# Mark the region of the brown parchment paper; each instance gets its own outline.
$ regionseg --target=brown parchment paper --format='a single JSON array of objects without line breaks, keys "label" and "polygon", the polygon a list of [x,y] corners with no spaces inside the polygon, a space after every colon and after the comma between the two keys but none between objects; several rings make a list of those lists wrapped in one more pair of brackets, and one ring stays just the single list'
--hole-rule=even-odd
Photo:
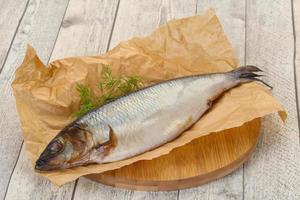
[{"label": "brown parchment paper", "polygon": [[[22,128],[27,154],[33,165],[40,154],[52,138],[66,125],[74,119],[73,113],[79,108],[79,96],[75,89],[75,83],[80,82],[95,86],[100,79],[100,74],[103,64],[109,65],[114,74],[140,75],[148,84],[176,77],[202,73],[228,71],[238,66],[232,48],[222,29],[221,25],[213,10],[209,10],[204,15],[191,17],[178,20],[173,20],[160,27],[147,37],[136,38],[123,42],[104,55],[67,58],[55,61],[46,66],[40,61],[33,48],[28,46],[24,61],[17,70],[12,84]],[[207,134],[239,126],[250,120],[278,111],[283,119],[287,118],[283,108],[273,97],[270,91],[256,83],[248,83],[230,90],[215,103],[210,111],[205,115],[189,130],[183,133],[181,137],[156,149],[126,160],[105,164],[96,164],[69,169],[38,174],[47,178],[57,185],[61,185],[86,174],[99,173],[109,170],[116,169],[140,160],[148,160],[166,154],[176,147],[182,146],[194,139]]]}]

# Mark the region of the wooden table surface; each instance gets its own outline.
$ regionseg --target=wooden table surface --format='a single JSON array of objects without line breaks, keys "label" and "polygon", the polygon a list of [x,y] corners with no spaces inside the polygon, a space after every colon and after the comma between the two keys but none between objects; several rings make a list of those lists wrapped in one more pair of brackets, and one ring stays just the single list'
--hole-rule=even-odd
[{"label": "wooden table surface", "polygon": [[[255,0],[242,1],[234,0],[102,0],[0,0],[0,143],[0,199],[14,200],[27,199],[129,199],[271,199],[300,199],[300,156],[299,133],[299,105],[300,81],[300,0],[267,0],[263,1]],[[11,86],[15,70],[22,61],[27,44],[32,44],[45,63],[60,58],[68,56],[87,55],[95,55],[103,53],[112,48],[121,41],[134,36],[145,35],[170,19],[201,14],[210,7],[215,8],[227,34],[231,41],[241,64],[254,64],[262,68],[268,74],[264,79],[274,87],[273,94],[285,107],[288,113],[286,124],[281,123],[277,115],[266,116],[263,121],[262,134],[258,146],[253,156],[240,168],[232,174],[211,183],[195,188],[169,192],[146,192],[117,189],[96,183],[83,178],[59,188],[53,185],[48,181],[35,175],[32,167],[25,153],[21,131]]]}]

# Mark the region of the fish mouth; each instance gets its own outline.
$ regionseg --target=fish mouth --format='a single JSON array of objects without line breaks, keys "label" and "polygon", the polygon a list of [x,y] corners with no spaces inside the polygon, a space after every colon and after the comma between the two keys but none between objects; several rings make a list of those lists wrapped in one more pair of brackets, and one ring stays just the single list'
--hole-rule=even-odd
[{"label": "fish mouth", "polygon": [[51,171],[66,169],[76,167],[82,165],[82,161],[80,160],[76,162],[72,163],[65,162],[60,164],[55,165],[51,164],[50,164],[46,161],[40,158],[40,159],[37,160],[34,169],[35,167],[35,170],[40,172]]},{"label": "fish mouth", "polygon": [[62,166],[64,165],[49,165],[47,162],[47,161],[40,159],[39,159],[36,161],[35,170],[43,172],[41,171],[49,171],[61,169],[65,168]]}]

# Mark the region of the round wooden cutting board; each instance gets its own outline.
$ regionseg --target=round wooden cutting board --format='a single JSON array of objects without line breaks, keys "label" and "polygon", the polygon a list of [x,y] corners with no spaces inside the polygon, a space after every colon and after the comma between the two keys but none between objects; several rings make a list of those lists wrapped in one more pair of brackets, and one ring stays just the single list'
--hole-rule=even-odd
[{"label": "round wooden cutting board", "polygon": [[116,170],[109,171],[99,174],[88,175],[87,178],[98,182],[116,187],[131,189],[159,191],[166,190],[175,190],[197,186],[208,182],[229,174],[243,164],[249,157],[254,150],[259,137],[260,127],[260,119],[256,119],[239,127],[201,137],[181,147],[172,150],[169,154],[147,161],[140,161]]}]

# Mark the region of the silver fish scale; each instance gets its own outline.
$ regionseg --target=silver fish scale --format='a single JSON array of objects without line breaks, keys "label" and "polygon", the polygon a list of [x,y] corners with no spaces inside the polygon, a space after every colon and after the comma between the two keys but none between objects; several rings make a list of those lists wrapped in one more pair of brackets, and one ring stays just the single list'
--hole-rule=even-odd
[{"label": "silver fish scale", "polygon": [[159,84],[154,86],[129,95],[119,99],[114,102],[113,105],[107,104],[101,108],[97,114],[98,117],[99,115],[106,116],[102,119],[107,123],[111,123],[111,125],[118,125],[129,122],[136,119],[154,112],[160,109],[165,104],[169,102],[164,102],[164,99],[160,97],[162,93],[172,93],[172,88],[176,87],[177,84],[173,81],[171,81],[163,84]]}]

